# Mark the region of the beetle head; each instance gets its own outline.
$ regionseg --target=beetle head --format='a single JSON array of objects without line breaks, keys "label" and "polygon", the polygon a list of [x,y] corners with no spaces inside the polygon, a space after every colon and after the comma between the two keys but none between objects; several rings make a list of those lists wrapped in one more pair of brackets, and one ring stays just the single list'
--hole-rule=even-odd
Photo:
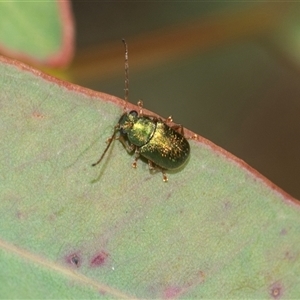
[{"label": "beetle head", "polygon": [[123,135],[127,134],[132,128],[133,126],[136,122],[138,118],[138,112],[133,110],[128,113],[124,113],[121,117],[118,123],[120,133]]}]

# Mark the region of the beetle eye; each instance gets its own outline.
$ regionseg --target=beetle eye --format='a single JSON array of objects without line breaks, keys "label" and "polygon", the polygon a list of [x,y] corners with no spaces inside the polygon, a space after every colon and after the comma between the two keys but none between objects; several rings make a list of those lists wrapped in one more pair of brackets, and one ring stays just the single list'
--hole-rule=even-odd
[{"label": "beetle eye", "polygon": [[137,111],[133,110],[129,112],[129,115],[134,116],[132,117],[137,117],[138,115]]}]

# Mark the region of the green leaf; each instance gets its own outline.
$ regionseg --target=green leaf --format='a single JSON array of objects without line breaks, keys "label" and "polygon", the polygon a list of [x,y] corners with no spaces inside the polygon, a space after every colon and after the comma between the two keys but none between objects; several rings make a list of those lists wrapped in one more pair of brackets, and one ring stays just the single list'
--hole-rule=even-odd
[{"label": "green leaf", "polygon": [[111,136],[114,127],[123,111],[124,103],[120,99],[63,82],[28,67],[2,58],[0,64],[1,73],[0,108],[0,163],[0,258],[1,298],[174,298],[274,298],[297,298],[300,293],[300,216],[299,203],[241,161],[201,137],[191,141],[191,157],[185,168],[176,172],[168,172],[169,182],[164,184],[161,173],[150,174],[146,162],[139,161],[137,169],[130,168],[133,159],[116,140],[99,166],[91,167],[104,151],[106,139]]},{"label": "green leaf", "polygon": [[27,2],[29,1],[8,1],[0,3],[0,50],[8,56],[17,58],[37,64],[42,64],[53,67],[63,66],[69,63],[73,55],[73,24],[69,1]]}]

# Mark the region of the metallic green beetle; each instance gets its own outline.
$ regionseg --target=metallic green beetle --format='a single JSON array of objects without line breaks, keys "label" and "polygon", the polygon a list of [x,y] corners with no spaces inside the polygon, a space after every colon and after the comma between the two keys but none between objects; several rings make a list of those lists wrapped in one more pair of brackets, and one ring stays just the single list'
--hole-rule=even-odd
[{"label": "metallic green beetle", "polygon": [[[142,100],[137,103],[140,108],[139,113],[135,111],[126,112],[122,115],[114,129],[113,135],[109,138],[107,146],[99,160],[91,166],[95,166],[100,163],[111,144],[114,139],[119,139],[129,153],[135,152],[135,159],[132,166],[136,167],[138,158],[141,156],[147,159],[150,170],[160,170],[163,175],[163,181],[167,182],[168,180],[164,170],[171,170],[176,169],[184,165],[188,158],[190,153],[190,146],[183,134],[183,127],[179,125],[168,126],[167,123],[173,122],[171,116],[165,120],[152,116],[147,116],[143,114],[142,107]],[[128,71],[128,48],[124,39],[123,41],[125,48],[125,102],[127,105],[128,99],[129,86]]]}]

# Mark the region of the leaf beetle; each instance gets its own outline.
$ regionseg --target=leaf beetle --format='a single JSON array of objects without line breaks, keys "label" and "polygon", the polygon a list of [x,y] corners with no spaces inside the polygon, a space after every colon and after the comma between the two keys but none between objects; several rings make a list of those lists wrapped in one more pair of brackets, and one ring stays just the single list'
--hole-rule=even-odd
[{"label": "leaf beetle", "polygon": [[128,71],[129,67],[128,60],[128,46],[124,39],[123,40],[125,51],[125,103],[124,112],[114,129],[112,136],[108,139],[108,143],[104,151],[98,161],[91,166],[96,166],[101,162],[112,142],[117,139],[121,142],[129,153],[135,152],[135,158],[132,166],[136,168],[138,158],[141,156],[148,160],[149,170],[161,170],[164,182],[168,181],[165,171],[180,168],[185,164],[190,154],[190,146],[187,140],[184,136],[182,125],[167,125],[173,121],[171,117],[164,119],[149,115],[144,115],[142,109],[143,105],[142,101],[138,101],[139,112],[133,110],[126,113],[126,106],[128,101],[129,87],[129,80]]}]

